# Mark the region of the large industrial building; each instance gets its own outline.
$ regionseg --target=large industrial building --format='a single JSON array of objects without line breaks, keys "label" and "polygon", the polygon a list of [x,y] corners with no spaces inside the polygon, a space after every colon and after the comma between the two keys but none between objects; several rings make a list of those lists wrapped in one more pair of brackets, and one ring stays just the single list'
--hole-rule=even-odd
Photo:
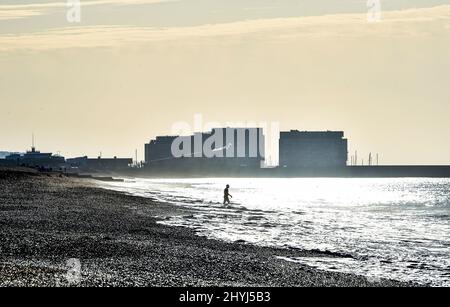
[{"label": "large industrial building", "polygon": [[202,133],[198,133],[188,136],[159,136],[145,145],[145,160],[147,167],[152,168],[206,170],[247,169],[256,169],[262,167],[264,160],[264,147],[265,149],[264,137],[262,128],[214,128],[210,132]]},{"label": "large industrial building", "polygon": [[348,143],[344,136],[344,132],[338,131],[304,131],[293,130],[285,132],[281,132],[279,142],[279,165],[283,168],[332,168],[345,167],[347,164],[348,150]]}]

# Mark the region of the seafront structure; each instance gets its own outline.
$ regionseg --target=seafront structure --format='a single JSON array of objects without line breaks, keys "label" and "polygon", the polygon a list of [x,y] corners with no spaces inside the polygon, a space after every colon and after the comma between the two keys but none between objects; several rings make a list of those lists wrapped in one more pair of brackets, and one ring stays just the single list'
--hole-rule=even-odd
[{"label": "seafront structure", "polygon": [[54,155],[51,153],[43,153],[39,151],[33,146],[30,151],[25,152],[27,153],[21,154],[17,153],[11,154],[5,157],[5,162],[12,166],[25,166],[29,167],[52,168],[59,168],[64,167],[65,158],[59,155]]},{"label": "seafront structure", "polygon": [[347,166],[348,148],[348,143],[344,136],[344,132],[340,131],[304,131],[293,130],[280,132],[279,147],[279,166],[282,168],[336,168]]},{"label": "seafront structure", "polygon": [[132,165],[133,161],[131,158],[102,158],[100,157],[92,159],[86,156],[77,158],[68,159],[66,160],[63,156],[40,152],[32,145],[31,151],[27,151],[26,153],[13,153],[6,155],[4,159],[0,159],[0,167],[14,167],[18,166],[34,168],[38,168],[44,170],[56,170],[74,172],[81,171],[85,172],[108,171],[125,171]]},{"label": "seafront structure", "polygon": [[0,158],[0,167],[8,167],[23,166],[42,169],[43,171],[56,170],[72,173],[86,173],[111,172],[121,175],[139,177],[217,177],[278,177],[282,178],[297,177],[348,177],[352,178],[373,177],[381,178],[388,177],[427,177],[450,178],[450,165],[377,165],[365,164],[355,165],[356,155],[352,158],[352,164],[347,166],[348,144],[343,131],[282,131],[279,136],[279,167],[269,167],[265,166],[265,137],[261,128],[215,128],[210,131],[186,136],[158,136],[145,145],[145,164],[139,163],[137,157],[134,165],[132,158],[89,158],[85,156],[66,160],[61,156],[37,151],[33,143],[31,151],[24,153],[4,153],[5,158]]},{"label": "seafront structure", "polygon": [[184,170],[188,169],[197,170],[210,170],[215,171],[235,169],[257,169],[261,168],[264,162],[264,156],[265,140],[262,128],[215,128],[210,131],[203,133],[197,133],[187,136],[158,136],[145,145],[145,159],[146,167],[152,169],[163,169]]},{"label": "seafront structure", "polygon": [[110,158],[104,158],[100,157],[96,158],[89,158],[86,156],[82,157],[67,159],[67,163],[70,168],[77,168],[83,171],[116,171],[125,170],[132,165],[133,162],[131,158],[116,158],[118,157]]}]

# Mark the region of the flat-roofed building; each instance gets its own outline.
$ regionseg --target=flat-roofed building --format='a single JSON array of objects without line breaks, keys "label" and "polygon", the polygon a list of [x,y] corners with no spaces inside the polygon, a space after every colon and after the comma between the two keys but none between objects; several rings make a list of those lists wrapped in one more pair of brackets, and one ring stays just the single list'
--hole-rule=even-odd
[{"label": "flat-roofed building", "polygon": [[127,169],[133,163],[132,158],[116,158],[118,157],[110,158],[104,158],[100,157],[96,158],[89,158],[86,156],[82,157],[67,159],[67,163],[72,167],[80,168],[80,170],[91,171],[114,171]]},{"label": "flat-roofed building", "polygon": [[264,160],[264,137],[262,128],[215,128],[210,131],[203,133],[197,133],[187,136],[159,136],[145,145],[145,162],[148,167],[166,168],[191,169],[199,168],[203,169],[260,168]]},{"label": "flat-roofed building", "polygon": [[281,132],[279,142],[279,163],[280,167],[291,168],[326,168],[345,167],[347,163],[348,151],[348,143],[344,136],[344,132],[340,131],[306,131],[290,130],[292,131]]}]

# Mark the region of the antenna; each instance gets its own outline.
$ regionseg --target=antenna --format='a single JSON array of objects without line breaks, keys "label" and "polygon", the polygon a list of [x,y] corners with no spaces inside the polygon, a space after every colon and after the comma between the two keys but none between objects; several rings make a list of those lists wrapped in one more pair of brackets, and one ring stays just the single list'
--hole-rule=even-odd
[{"label": "antenna", "polygon": [[33,132],[32,134],[32,149],[36,148],[35,147],[35,137]]}]

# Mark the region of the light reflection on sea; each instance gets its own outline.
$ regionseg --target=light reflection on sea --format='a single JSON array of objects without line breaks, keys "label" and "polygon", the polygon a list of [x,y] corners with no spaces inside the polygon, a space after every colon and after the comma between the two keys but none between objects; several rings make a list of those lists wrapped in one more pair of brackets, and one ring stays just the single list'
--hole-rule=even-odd
[{"label": "light reflection on sea", "polygon": [[[178,216],[162,222],[169,225],[181,225],[195,229],[200,235],[228,241],[243,240],[253,244],[327,251],[353,255],[354,259],[324,258],[308,258],[288,259],[327,270],[356,273],[372,278],[389,278],[432,285],[450,286],[450,179],[415,178],[393,179],[346,179],[326,178],[278,179],[208,178],[204,179],[143,179],[127,180],[123,183],[102,183],[105,187],[145,197],[152,197],[181,206],[196,209],[195,214],[187,216]],[[225,184],[231,184],[232,205],[228,207],[221,205]]]}]

